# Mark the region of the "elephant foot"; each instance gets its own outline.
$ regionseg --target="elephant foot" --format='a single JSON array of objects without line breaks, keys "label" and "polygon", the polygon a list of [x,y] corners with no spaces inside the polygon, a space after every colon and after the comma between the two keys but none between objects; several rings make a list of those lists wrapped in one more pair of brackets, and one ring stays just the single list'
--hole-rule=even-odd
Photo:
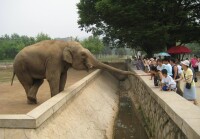
[{"label": "elephant foot", "polygon": [[36,98],[28,97],[26,98],[28,98],[27,103],[30,104],[37,104],[37,99]]}]

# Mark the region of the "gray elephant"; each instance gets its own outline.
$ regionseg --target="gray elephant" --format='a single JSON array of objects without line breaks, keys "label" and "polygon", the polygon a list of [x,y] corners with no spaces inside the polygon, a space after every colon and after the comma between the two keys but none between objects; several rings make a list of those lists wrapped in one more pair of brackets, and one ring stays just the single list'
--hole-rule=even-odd
[{"label": "gray elephant", "polygon": [[72,41],[68,42],[57,40],[46,40],[26,47],[23,49],[16,55],[13,66],[14,71],[13,72],[13,76],[11,85],[12,85],[15,74],[20,82],[24,88],[27,96],[27,102],[30,104],[36,104],[37,102],[36,95],[39,88],[43,82],[46,77],[49,84],[51,92],[52,97],[62,91],[63,91],[66,83],[67,75],[67,70],[71,67],[78,70],[88,70],[92,68],[104,69],[116,72],[127,75],[134,75],[134,73],[127,71],[123,71],[107,65],[99,61],[92,55],[90,51],[82,47],[80,43]]}]

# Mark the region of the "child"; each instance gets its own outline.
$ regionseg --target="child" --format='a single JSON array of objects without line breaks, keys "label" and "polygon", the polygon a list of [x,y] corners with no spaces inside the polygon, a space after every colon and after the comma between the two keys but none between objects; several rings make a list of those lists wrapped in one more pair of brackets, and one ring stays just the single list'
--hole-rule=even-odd
[{"label": "child", "polygon": [[162,69],[162,71],[161,72],[163,77],[161,83],[162,83],[161,86],[161,92],[162,90],[165,91],[169,91],[173,90],[176,91],[176,83],[171,76],[167,74],[167,70],[166,69]]}]

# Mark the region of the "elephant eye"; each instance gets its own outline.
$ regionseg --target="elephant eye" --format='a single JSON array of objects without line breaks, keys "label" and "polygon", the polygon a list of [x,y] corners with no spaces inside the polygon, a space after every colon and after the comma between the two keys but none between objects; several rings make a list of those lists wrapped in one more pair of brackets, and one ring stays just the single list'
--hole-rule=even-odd
[{"label": "elephant eye", "polygon": [[84,53],[82,53],[81,56],[82,58],[86,58],[86,54]]}]

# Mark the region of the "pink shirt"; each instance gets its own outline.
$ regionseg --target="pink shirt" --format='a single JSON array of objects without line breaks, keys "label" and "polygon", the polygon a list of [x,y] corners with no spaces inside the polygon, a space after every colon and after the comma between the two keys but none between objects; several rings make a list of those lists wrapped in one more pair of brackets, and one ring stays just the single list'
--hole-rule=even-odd
[{"label": "pink shirt", "polygon": [[197,67],[198,65],[197,66],[198,60],[196,58],[192,58],[190,62],[191,62],[192,67]]}]

